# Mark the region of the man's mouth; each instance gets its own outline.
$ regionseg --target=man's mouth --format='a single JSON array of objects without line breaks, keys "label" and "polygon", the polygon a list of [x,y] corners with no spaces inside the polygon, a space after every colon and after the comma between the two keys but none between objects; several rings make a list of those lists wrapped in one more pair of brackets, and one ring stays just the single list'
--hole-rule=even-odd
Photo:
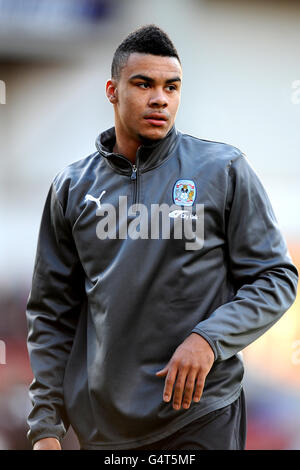
[{"label": "man's mouth", "polygon": [[168,118],[165,114],[159,113],[154,113],[147,115],[144,119],[152,125],[157,126],[164,126],[166,123],[168,119]]}]

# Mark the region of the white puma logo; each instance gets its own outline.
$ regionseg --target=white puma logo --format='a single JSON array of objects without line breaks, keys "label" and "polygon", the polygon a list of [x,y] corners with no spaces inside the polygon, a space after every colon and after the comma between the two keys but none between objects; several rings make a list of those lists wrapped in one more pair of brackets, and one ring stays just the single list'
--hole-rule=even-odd
[{"label": "white puma logo", "polygon": [[89,194],[88,193],[85,197],[85,201],[92,201],[96,203],[97,204],[97,208],[100,209],[101,207],[100,199],[102,198],[102,197],[106,192],[107,191],[103,190],[99,197],[99,198],[97,198]]}]

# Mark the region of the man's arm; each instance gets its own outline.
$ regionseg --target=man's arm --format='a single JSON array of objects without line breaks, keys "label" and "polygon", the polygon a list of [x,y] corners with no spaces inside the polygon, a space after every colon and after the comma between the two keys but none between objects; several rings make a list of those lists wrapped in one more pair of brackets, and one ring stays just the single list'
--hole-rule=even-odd
[{"label": "man's arm", "polygon": [[65,434],[69,424],[64,407],[63,382],[65,369],[72,346],[78,318],[85,300],[84,285],[84,274],[77,253],[70,228],[65,218],[63,208],[58,198],[53,183],[48,194],[43,213],[40,228],[31,290],[27,304],[28,344],[28,350],[34,379],[30,386],[30,395],[33,406],[28,418],[29,429],[28,437],[35,449],[57,446]]},{"label": "man's arm", "polygon": [[[225,214],[227,245],[228,272],[236,288],[235,296],[231,301],[219,307],[205,320],[196,325],[191,334],[176,350],[166,367],[156,374],[161,377],[166,376],[164,394],[164,401],[170,401],[174,386],[173,407],[179,410],[182,399],[184,408],[189,408],[194,391],[194,401],[198,401],[202,393],[206,377],[214,361],[226,360],[249,345],[276,323],[291,305],[296,296],[298,277],[297,269],[293,264],[287,250],[286,244],[281,234],[268,197],[259,179],[244,155],[231,165]],[[185,379],[188,386],[184,389]]]},{"label": "man's arm", "polygon": [[249,345],[274,325],[293,303],[296,297],[298,278],[298,273],[290,257],[267,194],[258,177],[245,156],[241,155],[231,166],[225,219],[226,223],[228,271],[235,288],[235,295],[232,300],[216,309],[209,318],[199,323],[193,330],[203,336],[210,344],[218,361],[226,360]]}]

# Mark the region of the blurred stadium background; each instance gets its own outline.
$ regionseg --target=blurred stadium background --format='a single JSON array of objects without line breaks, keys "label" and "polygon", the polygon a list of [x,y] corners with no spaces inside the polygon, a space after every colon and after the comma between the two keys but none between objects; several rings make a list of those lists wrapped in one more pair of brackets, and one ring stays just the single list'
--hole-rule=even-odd
[{"label": "blurred stadium background", "polygon": [[[260,176],[268,192],[294,261],[300,269],[300,91],[300,64],[299,60],[300,28],[300,3],[289,0],[272,2],[221,0],[44,0],[0,0],[0,267],[0,449],[30,449],[26,436],[26,418],[31,407],[27,393],[32,377],[26,346],[25,304],[29,293],[38,231],[42,209],[51,180],[64,166],[93,152],[96,135],[113,124],[113,111],[105,96],[105,81],[109,78],[112,55],[119,42],[132,30],[141,25],[154,22],[170,33],[182,59],[184,74],[182,102],[177,121],[178,129],[203,138],[231,143],[244,151]],[[246,370],[244,383],[247,400],[248,420],[247,449],[300,449],[300,298],[273,328],[243,351]],[[70,429],[63,443],[65,449],[78,449],[77,440]]]}]

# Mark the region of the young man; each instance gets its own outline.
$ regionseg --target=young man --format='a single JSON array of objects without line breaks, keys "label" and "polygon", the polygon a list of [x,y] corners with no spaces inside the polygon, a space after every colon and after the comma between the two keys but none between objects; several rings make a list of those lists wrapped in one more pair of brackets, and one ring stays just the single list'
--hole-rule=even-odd
[{"label": "young man", "polygon": [[239,449],[245,448],[246,426],[244,394],[242,389],[243,365],[239,352],[270,328],[290,306],[295,299],[298,273],[290,258],[265,191],[247,159],[237,148],[221,143],[202,140],[177,132],[174,123],[180,100],[182,73],[180,59],[169,37],[153,24],[139,29],[128,36],[116,50],[112,65],[112,77],[106,84],[106,94],[114,108],[115,126],[98,136],[96,153],[70,165],[57,175],[52,183],[43,212],[31,291],[28,301],[28,346],[34,378],[29,390],[34,405],[28,420],[30,428],[28,435],[35,449],[60,449],[63,436],[71,423],[82,449]]}]

